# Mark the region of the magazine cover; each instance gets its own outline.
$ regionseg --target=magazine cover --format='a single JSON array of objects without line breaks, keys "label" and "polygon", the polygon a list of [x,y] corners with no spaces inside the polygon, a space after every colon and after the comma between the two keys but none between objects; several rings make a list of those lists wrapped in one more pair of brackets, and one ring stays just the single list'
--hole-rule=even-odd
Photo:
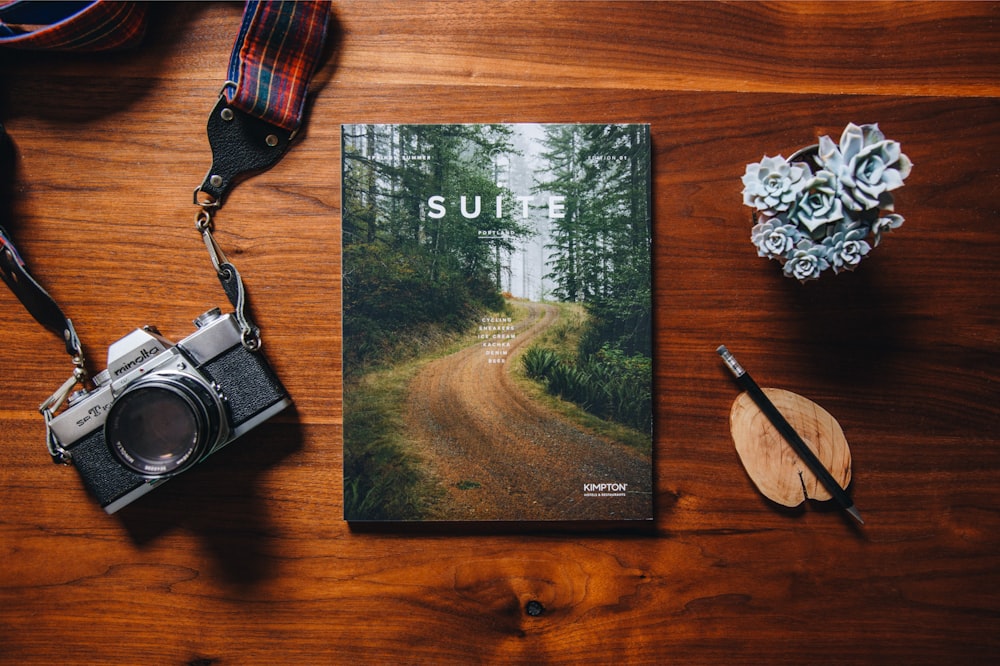
[{"label": "magazine cover", "polygon": [[344,518],[351,521],[574,521],[643,520],[652,519],[652,393],[650,148],[648,124],[485,124],[429,125],[352,124],[342,126],[343,339],[344,366]]}]

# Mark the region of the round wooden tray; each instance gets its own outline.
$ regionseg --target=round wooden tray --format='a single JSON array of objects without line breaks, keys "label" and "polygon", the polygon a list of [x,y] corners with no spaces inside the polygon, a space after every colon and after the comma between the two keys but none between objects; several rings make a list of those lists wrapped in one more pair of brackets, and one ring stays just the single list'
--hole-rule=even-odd
[{"label": "round wooden tray", "polygon": [[[762,494],[778,504],[794,507],[809,499],[822,501],[832,499],[831,495],[799,458],[745,391],[735,399],[731,410],[730,419],[731,432],[737,452],[750,477]],[[839,423],[825,410],[817,404],[795,393],[776,388],[762,388],[764,392],[842,487],[846,488],[851,478],[851,456],[849,447]]]}]

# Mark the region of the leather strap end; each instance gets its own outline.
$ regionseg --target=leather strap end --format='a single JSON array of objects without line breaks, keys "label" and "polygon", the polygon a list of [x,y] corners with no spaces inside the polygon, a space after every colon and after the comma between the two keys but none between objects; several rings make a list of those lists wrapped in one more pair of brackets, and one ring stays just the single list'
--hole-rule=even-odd
[{"label": "leather strap end", "polygon": [[194,203],[205,206],[220,206],[226,193],[243,176],[261,172],[273,166],[287,151],[294,133],[254,117],[232,106],[223,94],[208,119],[207,132],[212,152],[212,165],[201,185],[194,191]]}]

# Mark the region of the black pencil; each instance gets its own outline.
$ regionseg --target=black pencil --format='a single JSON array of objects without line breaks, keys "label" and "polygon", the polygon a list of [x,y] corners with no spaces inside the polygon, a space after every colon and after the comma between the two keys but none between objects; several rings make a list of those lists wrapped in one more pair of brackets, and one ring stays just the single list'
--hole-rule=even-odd
[{"label": "black pencil", "polygon": [[860,523],[865,523],[850,497],[774,405],[749,374],[738,362],[724,345],[720,345],[717,351],[736,378],[737,382],[748,394],[799,457],[832,495],[841,507]]}]

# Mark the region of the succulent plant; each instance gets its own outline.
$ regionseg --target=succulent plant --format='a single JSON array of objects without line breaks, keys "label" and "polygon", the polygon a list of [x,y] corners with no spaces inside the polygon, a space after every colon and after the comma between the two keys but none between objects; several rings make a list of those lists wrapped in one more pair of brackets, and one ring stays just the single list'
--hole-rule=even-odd
[{"label": "succulent plant", "polygon": [[902,153],[899,142],[887,140],[876,124],[860,126],[850,123],[845,129],[837,145],[827,135],[819,138],[819,158],[826,168],[836,174],[842,185],[841,198],[845,206],[854,211],[881,208],[885,204],[891,204],[891,195],[886,199],[888,193],[902,186],[905,178],[909,175],[912,165],[908,157]]},{"label": "succulent plant", "polygon": [[761,220],[752,229],[751,238],[758,251],[759,256],[769,258],[783,257],[793,249],[796,243],[802,236],[795,225],[775,218]]},{"label": "succulent plant", "polygon": [[805,185],[805,179],[810,173],[808,166],[802,164],[790,165],[782,155],[774,157],[764,157],[760,163],[748,164],[743,178],[744,188],[743,192],[744,204],[762,211],[768,210],[779,212],[788,211]]},{"label": "succulent plant", "polygon": [[797,199],[789,215],[790,221],[806,231],[813,237],[823,237],[826,225],[834,224],[844,219],[844,213],[840,195],[840,184],[835,174],[829,171],[821,170],[811,178]]},{"label": "succulent plant", "polygon": [[827,248],[808,239],[802,239],[786,256],[783,271],[785,275],[804,281],[818,278],[821,273],[830,266]]},{"label": "succulent plant", "polygon": [[904,218],[894,212],[893,190],[901,188],[913,165],[897,142],[886,139],[877,124],[858,125],[849,123],[836,144],[829,136],[821,136],[817,145],[798,151],[790,158],[765,156],[760,162],[748,164],[743,178],[743,203],[752,208],[755,223],[751,231],[751,239],[760,256],[781,262],[785,275],[803,282],[818,278],[827,268],[836,273],[855,268],[880,242],[883,232],[901,227]]},{"label": "succulent plant", "polygon": [[822,241],[827,248],[827,257],[834,271],[839,272],[843,270],[852,270],[871,249],[871,245],[865,240],[868,234],[868,229],[857,223],[844,227]]}]

